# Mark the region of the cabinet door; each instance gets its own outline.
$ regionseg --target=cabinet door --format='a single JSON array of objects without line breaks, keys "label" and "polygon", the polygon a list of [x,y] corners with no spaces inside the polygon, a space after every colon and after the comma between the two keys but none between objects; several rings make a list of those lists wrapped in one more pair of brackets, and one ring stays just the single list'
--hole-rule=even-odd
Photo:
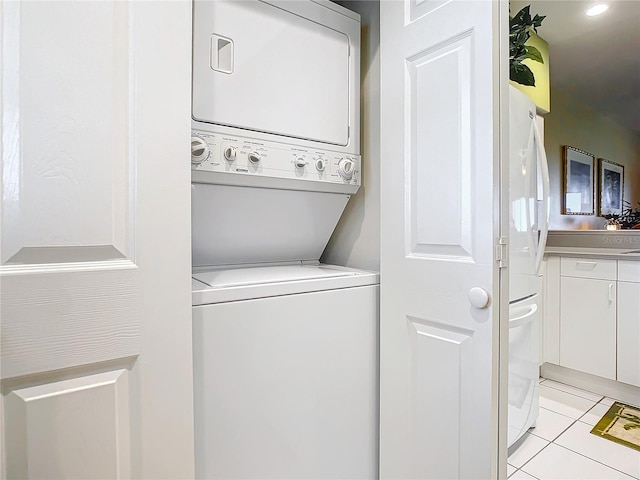
[{"label": "cabinet door", "polygon": [[622,282],[618,282],[617,352],[617,380],[629,384],[640,386],[640,283]]},{"label": "cabinet door", "polygon": [[566,367],[615,380],[616,376],[616,282],[606,280],[566,277],[561,277],[560,365]]}]

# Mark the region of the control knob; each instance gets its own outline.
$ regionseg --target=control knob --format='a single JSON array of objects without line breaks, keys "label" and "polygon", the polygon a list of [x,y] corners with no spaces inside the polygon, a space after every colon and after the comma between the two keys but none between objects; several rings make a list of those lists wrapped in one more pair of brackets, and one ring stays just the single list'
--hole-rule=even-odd
[{"label": "control knob", "polygon": [[232,146],[228,146],[224,151],[224,156],[227,161],[231,162],[235,160],[237,155],[237,151],[236,147]]},{"label": "control knob", "polygon": [[325,159],[321,158],[317,158],[315,161],[315,166],[316,170],[321,172],[325,170],[326,166],[326,162]]},{"label": "control knob", "polygon": [[199,165],[209,157],[210,152],[207,143],[201,138],[195,136],[191,138],[191,161],[192,165]]},{"label": "control knob", "polygon": [[248,154],[248,158],[249,160],[252,164],[256,164],[260,162],[261,158],[261,156],[259,153],[255,152],[252,152]]},{"label": "control knob", "polygon": [[346,180],[351,180],[354,170],[355,164],[353,160],[346,158],[344,158],[339,161],[338,166],[338,171],[341,177]]},{"label": "control knob", "polygon": [[294,162],[295,166],[300,169],[303,169],[306,165],[307,164],[303,157],[298,157]]}]

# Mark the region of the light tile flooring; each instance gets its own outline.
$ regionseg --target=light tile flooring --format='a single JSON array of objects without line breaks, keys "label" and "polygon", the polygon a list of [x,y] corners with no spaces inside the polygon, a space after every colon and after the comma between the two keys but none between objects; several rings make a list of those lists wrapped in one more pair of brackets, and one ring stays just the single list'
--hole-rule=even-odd
[{"label": "light tile flooring", "polygon": [[509,450],[507,474],[510,480],[570,480],[595,480],[640,479],[640,451],[595,436],[589,432],[611,406],[614,400],[606,397],[550,380],[541,379],[540,388],[540,411],[536,426],[532,429]]}]

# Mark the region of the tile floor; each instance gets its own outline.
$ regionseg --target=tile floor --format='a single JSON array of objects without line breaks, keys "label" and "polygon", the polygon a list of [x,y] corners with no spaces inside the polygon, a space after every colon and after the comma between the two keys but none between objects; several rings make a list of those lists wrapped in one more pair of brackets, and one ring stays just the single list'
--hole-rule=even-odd
[{"label": "tile floor", "polygon": [[532,429],[509,451],[507,476],[511,480],[570,480],[595,480],[640,479],[640,451],[592,435],[590,431],[615,400],[606,397],[550,380],[541,379],[540,388],[540,412],[536,427]]}]

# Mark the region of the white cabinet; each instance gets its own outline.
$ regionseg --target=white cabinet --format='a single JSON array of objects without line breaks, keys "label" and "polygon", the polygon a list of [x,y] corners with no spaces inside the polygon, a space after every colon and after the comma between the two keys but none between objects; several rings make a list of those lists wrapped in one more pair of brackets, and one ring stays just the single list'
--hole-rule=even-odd
[{"label": "white cabinet", "polygon": [[640,386],[640,260],[617,260],[594,257],[582,258],[549,256],[546,263],[545,288],[545,305],[543,323],[544,344],[543,361],[635,386]]},{"label": "white cabinet", "polygon": [[608,280],[561,276],[561,285],[560,312],[561,317],[560,330],[560,365],[611,379],[616,379],[616,306],[615,297],[616,282]]},{"label": "white cabinet", "polygon": [[640,262],[619,261],[618,290],[617,301],[618,305],[617,320],[617,380],[631,385],[640,386]]}]

